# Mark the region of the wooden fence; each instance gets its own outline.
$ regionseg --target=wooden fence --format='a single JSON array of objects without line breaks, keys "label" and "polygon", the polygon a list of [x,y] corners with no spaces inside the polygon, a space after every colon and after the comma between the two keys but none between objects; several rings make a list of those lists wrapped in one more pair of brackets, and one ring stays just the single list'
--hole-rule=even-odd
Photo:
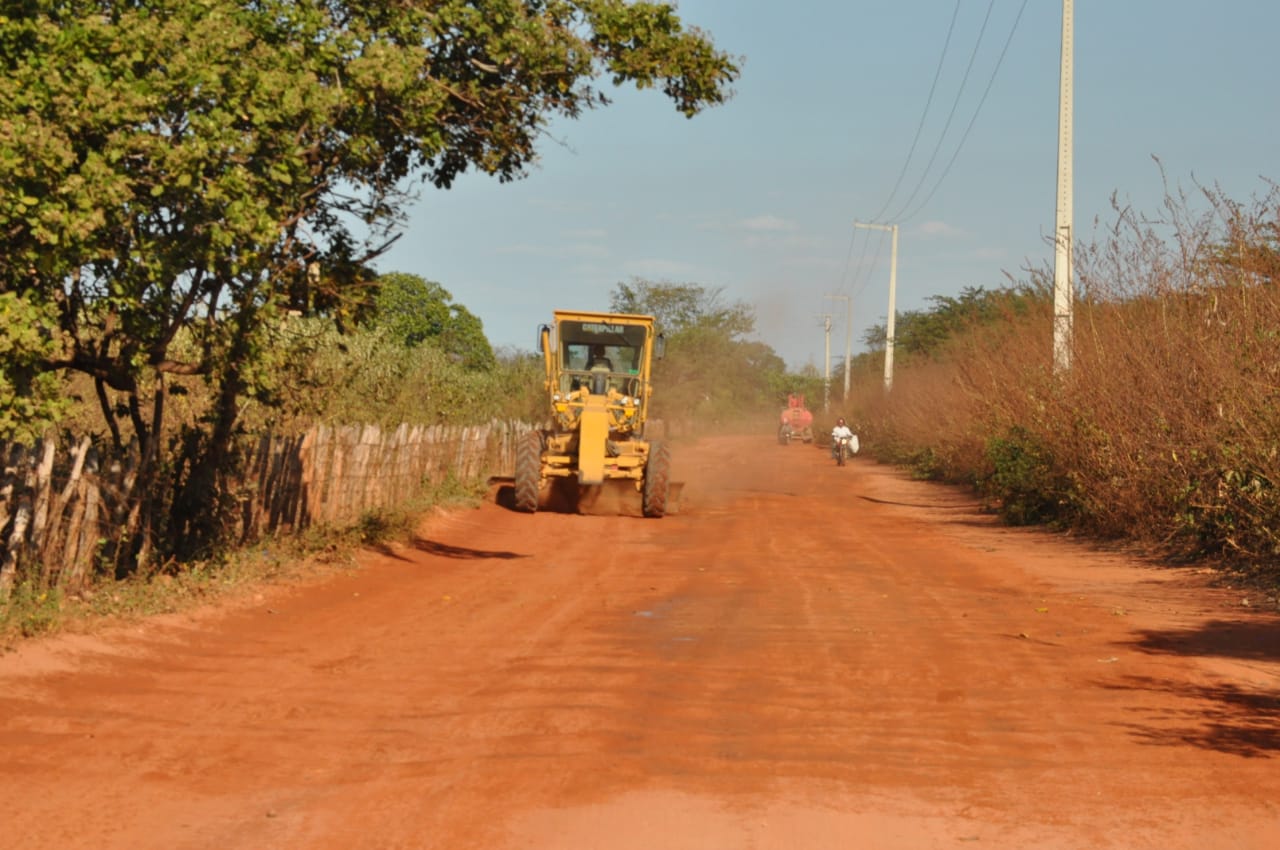
[{"label": "wooden fence", "polygon": [[[463,482],[512,473],[517,437],[531,427],[522,423],[497,421],[477,426],[401,426],[390,433],[373,426],[315,427],[298,436],[263,436],[245,448],[246,463],[236,472],[241,542],[247,542],[269,534],[288,534],[316,525],[341,527],[353,523],[369,511],[396,507],[453,477]],[[92,574],[103,552],[117,547],[135,480],[136,452],[104,463],[100,451],[87,437],[74,446],[60,447],[50,440],[33,447],[0,444],[0,600],[5,599],[19,576],[44,588],[80,589]]]}]

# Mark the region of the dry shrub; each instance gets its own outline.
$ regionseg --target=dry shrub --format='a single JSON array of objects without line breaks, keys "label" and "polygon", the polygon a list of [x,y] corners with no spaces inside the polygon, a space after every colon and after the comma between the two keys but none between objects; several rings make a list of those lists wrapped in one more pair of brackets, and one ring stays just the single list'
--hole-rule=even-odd
[{"label": "dry shrub", "polygon": [[884,395],[878,387],[867,395],[874,399],[860,419],[860,435],[882,458],[909,465],[917,476],[973,483],[973,471],[981,451],[982,440],[972,427],[981,420],[981,400],[966,386],[952,364],[933,361],[917,363],[899,373],[891,394]]},{"label": "dry shrub", "polygon": [[1077,244],[1075,263],[1078,290],[1072,369],[1055,377],[1051,361],[1051,274],[1032,270],[1026,287],[1043,295],[1033,310],[967,329],[932,358],[904,361],[887,396],[864,387],[865,416],[876,436],[873,449],[888,460],[913,463],[923,474],[976,484],[1011,521],[1050,521],[1104,536],[1151,543],[1180,554],[1218,555],[1247,564],[1280,564],[1280,235],[1280,193],[1271,183],[1266,194],[1246,205],[1229,201],[1220,191],[1201,187],[1194,199],[1170,195],[1160,216],[1150,220],[1119,206],[1115,223],[1089,244]]},{"label": "dry shrub", "polygon": [[1215,190],[1203,190],[1210,209],[1194,218],[1184,195],[1168,201],[1164,218],[1150,223],[1123,209],[1108,241],[1080,253],[1081,277],[1087,297],[1078,314],[1075,367],[1065,397],[1075,415],[1071,455],[1075,474],[1092,500],[1086,517],[1092,530],[1160,542],[1182,552],[1271,560],[1280,556],[1277,451],[1280,434],[1277,403],[1280,380],[1280,292],[1277,288],[1277,197],[1274,186],[1265,198],[1247,207],[1231,202]]},{"label": "dry shrub", "polygon": [[948,340],[942,349],[929,356],[905,358],[895,370],[892,392],[883,393],[878,381],[862,380],[857,395],[866,400],[860,413],[869,444],[878,457],[897,463],[907,463],[921,476],[982,486],[993,472],[987,458],[989,440],[1015,426],[1026,427],[1043,419],[1049,365],[1046,335],[1051,320],[1047,297],[1031,300],[1029,311],[1002,313],[996,318],[971,325]]}]

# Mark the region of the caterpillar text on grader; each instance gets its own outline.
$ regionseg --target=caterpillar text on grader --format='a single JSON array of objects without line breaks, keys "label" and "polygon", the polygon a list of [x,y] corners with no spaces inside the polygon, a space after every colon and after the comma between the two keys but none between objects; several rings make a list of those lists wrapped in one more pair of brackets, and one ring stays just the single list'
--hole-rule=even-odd
[{"label": "caterpillar text on grader", "polygon": [[528,512],[557,505],[592,514],[623,514],[659,517],[676,512],[682,485],[671,480],[671,455],[668,445],[644,437],[651,392],[651,366],[663,353],[663,337],[655,332],[654,317],[634,314],[553,311],[554,323],[539,328],[539,344],[545,363],[545,384],[550,410],[550,427],[526,433],[516,448],[513,502],[517,510]]}]

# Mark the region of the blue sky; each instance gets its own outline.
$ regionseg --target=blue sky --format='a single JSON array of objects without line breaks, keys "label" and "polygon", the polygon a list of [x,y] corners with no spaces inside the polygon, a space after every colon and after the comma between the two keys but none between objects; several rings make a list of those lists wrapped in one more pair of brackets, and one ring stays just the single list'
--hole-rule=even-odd
[{"label": "blue sky", "polygon": [[[832,359],[844,356],[846,303],[826,294],[851,295],[855,354],[867,327],[885,322],[889,282],[888,242],[875,231],[854,232],[853,221],[900,221],[897,310],[927,308],[930,295],[957,295],[965,286],[999,287],[1028,267],[1051,266],[1055,206],[1061,3],[1057,0],[960,0],[906,0],[680,0],[681,20],[710,33],[718,47],[743,59],[734,99],[691,120],[679,115],[660,93],[614,90],[614,104],[552,127],[529,178],[505,185],[482,175],[466,175],[447,192],[426,188],[411,212],[406,236],[377,264],[380,271],[407,271],[439,282],[481,319],[494,346],[532,350],[537,326],[555,309],[606,309],[615,284],[636,278],[703,285],[756,308],[758,336],[795,367],[821,363],[824,349],[821,314],[833,313]],[[1077,239],[1089,239],[1096,220],[1110,221],[1112,194],[1140,210],[1159,213],[1166,177],[1174,186],[1217,185],[1237,200],[1248,200],[1280,177],[1280,57],[1273,44],[1280,27],[1280,4],[1258,0],[1080,0],[1075,4],[1074,217]]]}]

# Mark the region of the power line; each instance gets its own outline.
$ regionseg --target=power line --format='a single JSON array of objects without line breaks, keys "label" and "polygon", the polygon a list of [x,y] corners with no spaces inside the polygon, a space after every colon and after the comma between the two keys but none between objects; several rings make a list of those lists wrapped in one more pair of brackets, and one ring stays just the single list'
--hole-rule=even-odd
[{"label": "power line", "polygon": [[840,278],[840,284],[836,291],[844,291],[848,276],[855,241],[857,232],[856,228],[851,235],[848,249],[846,254],[845,263]]},{"label": "power line", "polygon": [[960,0],[957,0],[927,98],[909,150],[897,179],[884,204],[871,220],[878,220],[891,205],[906,174],[921,136],[937,87],[961,6]]},{"label": "power line", "polygon": [[914,202],[928,181],[929,174],[938,158],[959,106],[961,98],[969,80],[994,9],[995,0],[990,0],[983,22],[942,131],[927,164],[911,194],[894,215],[884,218],[885,213],[893,204],[919,144],[923,127],[935,98],[937,86],[955,29],[960,5],[958,1],[954,10],[927,99],[906,159],[892,189],[882,207],[870,221],[903,223],[919,214],[934,196],[954,166],[992,88],[1026,8],[1027,0],[1022,2],[980,99],[961,137],[942,172],[920,202],[913,207]]},{"label": "power line", "polygon": [[908,199],[902,204],[897,213],[889,218],[896,221],[900,220],[904,210],[910,207],[925,182],[946,138],[966,87],[975,62],[983,41],[996,0],[990,0],[989,5],[952,104],[942,130],[927,164],[921,173],[920,178]]},{"label": "power line", "polygon": [[876,269],[887,238],[885,232],[881,231],[879,235],[874,254],[871,258],[870,263],[865,262],[869,243],[871,237],[869,233],[864,241],[863,248],[857,264],[858,272],[854,275],[858,285],[854,291],[855,296],[861,294],[867,285],[872,272]]},{"label": "power line", "polygon": [[933,187],[920,204],[908,214],[901,215],[898,220],[904,223],[920,213],[932,198],[952,169],[986,101],[1027,5],[1027,0],[1023,0],[994,68],[978,104],[952,156]]},{"label": "power line", "polygon": [[[935,96],[955,30],[961,7],[961,0],[956,1],[928,94],[908,152],[893,187],[880,210],[871,220],[878,220],[893,203],[908,171],[921,137]],[[855,298],[865,288],[870,279],[872,271],[877,268],[884,241],[884,232],[880,234],[874,257],[869,265],[864,262],[868,251],[870,236],[863,240],[862,248],[855,268],[853,286],[849,282],[850,263],[857,238],[857,228],[853,228],[837,293],[846,293],[851,287],[853,291],[849,298]],[[910,204],[911,198],[905,203]]]},{"label": "power line", "polygon": [[[948,162],[921,202],[912,209],[912,203],[925,184],[950,129],[990,22],[996,0],[990,0],[986,14],[944,126],[928,162],[911,194],[889,221],[895,224],[907,221],[919,214],[930,202],[952,170],[987,100],[1027,6],[1027,0],[1023,0],[978,103]],[[878,222],[895,199],[918,146],[926,120],[933,103],[947,54],[954,35],[961,2],[957,0],[926,101],[904,164],[884,204],[871,221]],[[851,263],[858,232],[856,226],[851,236],[837,292],[844,293],[852,289],[851,298],[856,298],[870,281],[871,274],[878,265],[887,235],[882,230],[870,265],[865,263],[870,237],[864,240],[856,265]],[[853,268],[853,282],[849,280],[851,264]]]}]

